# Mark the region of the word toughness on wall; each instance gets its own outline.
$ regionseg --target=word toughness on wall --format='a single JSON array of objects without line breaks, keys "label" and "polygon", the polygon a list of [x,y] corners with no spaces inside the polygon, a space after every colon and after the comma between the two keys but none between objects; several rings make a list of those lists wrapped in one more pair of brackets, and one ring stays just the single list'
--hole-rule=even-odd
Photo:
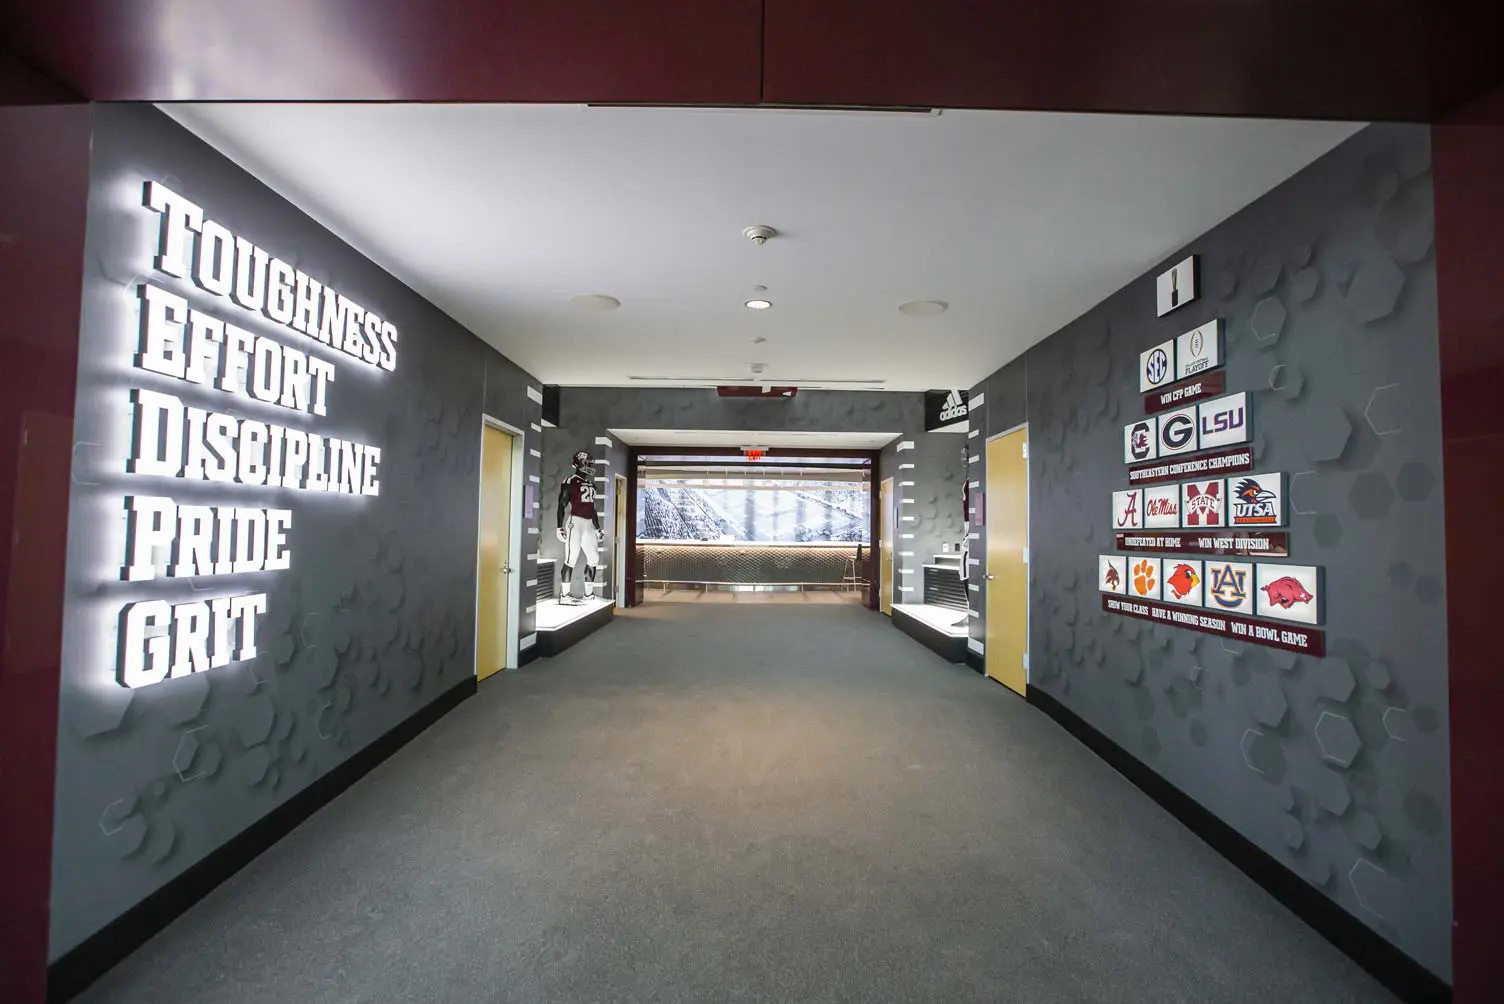
[{"label": "word toughness on wall", "polygon": [[[175,380],[183,395],[227,395],[229,407],[201,406],[176,394],[137,386],[129,389],[132,432],[125,468],[128,475],[213,483],[233,491],[276,489],[355,496],[379,496],[381,449],[354,440],[323,435],[239,414],[240,402],[326,418],[337,368],[326,356],[331,350],[390,372],[396,367],[396,326],[208,219],[200,207],[154,181],[143,184],[143,205],[161,216],[154,266],[163,275],[192,281],[198,288],[320,343],[297,348],[189,305],[187,297],[148,280],[137,285],[141,317],[131,366],[140,372]],[[124,497],[127,531],[119,580],[130,583],[278,573],[291,568],[293,509],[186,503],[164,495],[130,493]],[[258,619],[268,612],[268,593],[262,591],[177,602],[144,597],[124,604],[119,612],[116,678],[123,687],[140,687],[256,658]]]}]

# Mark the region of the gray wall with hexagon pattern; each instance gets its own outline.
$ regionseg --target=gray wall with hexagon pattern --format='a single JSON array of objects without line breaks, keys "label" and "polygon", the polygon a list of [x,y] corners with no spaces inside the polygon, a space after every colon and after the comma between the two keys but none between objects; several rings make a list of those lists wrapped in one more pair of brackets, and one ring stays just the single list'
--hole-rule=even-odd
[{"label": "gray wall with hexagon pattern", "polygon": [[[989,436],[1028,419],[1031,443],[1030,680],[1437,975],[1449,979],[1451,906],[1447,689],[1436,280],[1429,132],[1424,126],[1370,126],[973,388],[986,399],[970,416],[979,432]],[[1326,568],[1328,658],[1316,659],[1104,614],[1095,588],[1095,555],[1113,551],[1108,492],[1127,487],[1121,428],[1144,412],[1136,372],[1139,351],[1218,316],[1226,320],[1228,389],[1251,394],[1258,468],[1290,473],[1292,562]],[[1163,319],[1155,316],[1154,275],[1191,252],[1201,256],[1202,297]],[[985,603],[977,595],[974,637],[983,638]],[[985,479],[985,453],[972,474]]]},{"label": "gray wall with hexagon pattern", "polygon": [[[96,105],[69,534],[54,839],[51,958],[60,956],[356,752],[474,674],[475,584],[480,445],[483,411],[525,432],[527,447],[540,449],[539,406],[526,392],[538,383],[441,312],[228,160],[147,105]],[[150,272],[155,225],[139,202],[143,180],[156,179],[203,206],[207,215],[393,321],[401,332],[395,372],[338,362],[326,421],[285,412],[274,420],[369,442],[383,449],[379,497],[332,496],[133,478],[123,474],[126,387],[139,382],[128,362],[135,324],[134,284]],[[121,562],[122,497],[135,490],[209,504],[278,505],[293,509],[291,570],[216,580],[111,581]],[[128,691],[113,680],[114,616],[124,602],[148,597],[182,602],[201,590],[268,593],[256,659]],[[203,293],[195,303],[238,323],[256,326],[245,312]],[[234,400],[187,388],[183,399],[221,410]],[[266,321],[262,331],[286,343],[297,337]],[[536,477],[539,459],[529,454],[526,469]]]}]

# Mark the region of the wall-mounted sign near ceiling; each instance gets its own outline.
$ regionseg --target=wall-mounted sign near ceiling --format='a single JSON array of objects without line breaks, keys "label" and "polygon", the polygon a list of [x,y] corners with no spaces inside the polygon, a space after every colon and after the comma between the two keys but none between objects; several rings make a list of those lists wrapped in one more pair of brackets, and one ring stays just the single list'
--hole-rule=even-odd
[{"label": "wall-mounted sign near ceiling", "polygon": [[1157,316],[1163,316],[1197,299],[1198,295],[1198,278],[1199,264],[1197,256],[1192,255],[1158,276],[1156,281],[1157,303]]},{"label": "wall-mounted sign near ceiling", "polygon": [[1176,380],[1183,380],[1202,372],[1218,368],[1223,364],[1223,323],[1221,319],[1216,319],[1179,336],[1176,341]]},{"label": "wall-mounted sign near ceiling", "polygon": [[965,390],[951,389],[927,391],[925,395],[925,428],[926,432],[941,431],[964,431],[968,415],[969,392]]}]

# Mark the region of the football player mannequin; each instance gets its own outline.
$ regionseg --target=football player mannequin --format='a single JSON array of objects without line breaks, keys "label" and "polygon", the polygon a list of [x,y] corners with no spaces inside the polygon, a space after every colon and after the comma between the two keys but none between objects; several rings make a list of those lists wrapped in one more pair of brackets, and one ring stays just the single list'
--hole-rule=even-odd
[{"label": "football player mannequin", "polygon": [[595,504],[597,495],[590,458],[587,452],[579,451],[572,456],[573,474],[561,484],[557,507],[557,538],[565,544],[562,572],[561,603],[572,605],[581,602],[572,595],[573,568],[583,559],[585,566],[585,592],[588,600],[596,597],[599,562],[598,546],[604,539],[600,516]]}]

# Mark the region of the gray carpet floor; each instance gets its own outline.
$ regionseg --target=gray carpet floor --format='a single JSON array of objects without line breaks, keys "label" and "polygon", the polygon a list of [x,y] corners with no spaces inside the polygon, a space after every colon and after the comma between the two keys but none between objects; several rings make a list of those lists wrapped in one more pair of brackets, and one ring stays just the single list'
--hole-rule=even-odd
[{"label": "gray carpet floor", "polygon": [[976,1002],[1145,1004],[1393,1001],[1375,982],[1035,708],[967,668],[948,665],[867,610],[838,606],[661,604],[640,608],[559,657],[503,674],[254,862],[91,988],[84,1002],[287,1002]]}]

